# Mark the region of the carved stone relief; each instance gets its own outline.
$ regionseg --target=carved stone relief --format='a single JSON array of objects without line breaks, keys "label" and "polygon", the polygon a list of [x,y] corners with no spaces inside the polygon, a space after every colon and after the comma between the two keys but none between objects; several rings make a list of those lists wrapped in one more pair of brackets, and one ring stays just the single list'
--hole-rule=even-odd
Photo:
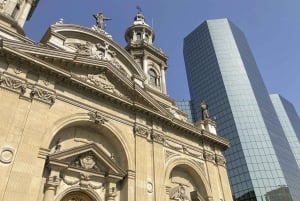
[{"label": "carved stone relief", "polygon": [[186,189],[183,185],[179,184],[179,185],[171,189],[170,190],[170,200],[173,201],[191,201],[187,193]]},{"label": "carved stone relief", "polygon": [[221,166],[225,166],[226,162],[226,161],[225,157],[218,155],[216,155],[216,163]]},{"label": "carved stone relief", "polygon": [[146,138],[148,138],[150,134],[150,130],[146,128],[139,126],[136,125],[134,128],[134,131],[135,135]]},{"label": "carved stone relief", "polygon": [[80,155],[72,164],[72,166],[74,166],[78,168],[81,168],[86,170],[90,170],[98,172],[100,171],[100,169],[97,164],[95,155],[91,152],[90,151]]},{"label": "carved stone relief", "polygon": [[90,118],[90,120],[97,124],[103,124],[108,121],[103,115],[100,115],[102,114],[96,111],[94,112],[89,112],[88,114]]},{"label": "carved stone relief", "polygon": [[216,162],[215,158],[215,154],[214,153],[209,151],[205,151],[204,154],[204,159],[207,161],[214,163]]},{"label": "carved stone relief", "polygon": [[107,77],[103,71],[102,73],[98,74],[79,75],[77,75],[73,74],[73,76],[89,83],[97,87],[115,95],[129,99],[128,98],[118,90],[115,87],[107,78]]},{"label": "carved stone relief", "polygon": [[55,103],[56,96],[53,92],[47,91],[47,90],[35,87],[34,87],[30,93],[31,98],[33,98],[41,101],[46,103],[53,104]]},{"label": "carved stone relief", "polygon": [[[13,91],[20,94],[22,97],[29,96],[28,99],[33,100],[31,99],[36,99],[47,104],[51,104],[51,105],[55,103],[56,95],[52,92],[48,90],[35,86],[32,84],[26,83],[25,81],[10,77],[10,76],[2,74],[0,74],[0,86]],[[27,93],[26,92],[28,88],[31,92]]]},{"label": "carved stone relief", "polygon": [[151,138],[153,141],[154,142],[162,144],[164,144],[164,142],[165,140],[163,135],[159,133],[154,131],[153,129],[151,133]]},{"label": "carved stone relief", "polygon": [[0,86],[2,86],[8,89],[12,90],[21,94],[24,94],[26,90],[26,88],[27,86],[25,82],[17,79],[12,78],[8,76],[1,74],[0,75]]}]

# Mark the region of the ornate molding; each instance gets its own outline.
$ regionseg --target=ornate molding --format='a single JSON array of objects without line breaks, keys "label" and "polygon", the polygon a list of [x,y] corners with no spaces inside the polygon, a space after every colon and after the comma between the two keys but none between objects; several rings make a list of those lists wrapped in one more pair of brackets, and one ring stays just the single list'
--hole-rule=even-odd
[{"label": "ornate molding", "polygon": [[63,182],[68,185],[74,185],[79,183],[80,181],[81,180],[77,178],[73,178],[71,179],[64,175],[62,178]]},{"label": "ornate molding", "polygon": [[225,157],[218,155],[216,155],[216,161],[217,165],[224,166],[224,168],[226,164],[226,160]]},{"label": "ornate molding", "polygon": [[97,124],[103,124],[108,121],[103,115],[96,111],[94,112],[89,112],[88,115],[90,117],[89,120],[90,120]]},{"label": "ornate molding", "polygon": [[22,95],[26,92],[27,84],[23,81],[13,78],[10,77],[3,74],[0,74],[0,86],[4,87],[5,88],[21,94]]},{"label": "ornate molding", "polygon": [[134,127],[134,132],[136,136],[139,136],[145,138],[149,139],[148,138],[150,134],[150,130],[147,128],[136,125]]},{"label": "ornate molding", "polygon": [[151,137],[152,141],[160,144],[164,144],[164,143],[165,140],[164,135],[154,131],[155,130],[152,130],[151,135]]},{"label": "ornate molding", "polygon": [[44,89],[36,87],[33,87],[31,92],[30,93],[30,97],[33,99],[35,99],[48,104],[52,105],[54,104],[56,99],[56,95],[54,93]]},{"label": "ornate molding", "polygon": [[172,158],[176,156],[178,156],[180,155],[173,152],[166,150],[165,151],[165,163],[171,159]]},{"label": "ornate molding", "polygon": [[94,74],[80,75],[72,74],[72,76],[78,79],[86,82],[93,85],[98,88],[110,93],[124,98],[128,99],[130,98],[126,96],[116,89],[115,85],[110,82],[104,72],[98,74]]},{"label": "ornate molding", "polygon": [[204,152],[204,159],[207,161],[214,163],[216,162],[215,158],[215,154],[213,152],[205,151]]}]

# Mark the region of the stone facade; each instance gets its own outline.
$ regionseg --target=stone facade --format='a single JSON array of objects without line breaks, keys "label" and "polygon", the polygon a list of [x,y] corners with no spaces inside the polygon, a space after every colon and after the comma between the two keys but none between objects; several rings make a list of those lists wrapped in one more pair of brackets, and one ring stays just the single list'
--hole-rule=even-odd
[{"label": "stone facade", "polygon": [[[3,25],[0,30],[1,41],[0,56],[0,201],[143,201],[147,200],[166,201],[173,200],[188,201],[209,201],[232,200],[226,169],[225,160],[221,152],[229,147],[228,141],[215,135],[215,123],[207,119],[194,125],[188,122],[186,116],[175,107],[175,103],[165,94],[164,74],[166,57],[160,52],[147,57],[152,60],[152,66],[162,66],[157,69],[161,78],[155,81],[162,83],[154,87],[149,82],[149,75],[130,53],[116,44],[106,32],[96,27],[92,29],[76,25],[58,23],[50,27],[40,44],[36,44],[20,34]],[[150,42],[148,50],[157,51]]]}]

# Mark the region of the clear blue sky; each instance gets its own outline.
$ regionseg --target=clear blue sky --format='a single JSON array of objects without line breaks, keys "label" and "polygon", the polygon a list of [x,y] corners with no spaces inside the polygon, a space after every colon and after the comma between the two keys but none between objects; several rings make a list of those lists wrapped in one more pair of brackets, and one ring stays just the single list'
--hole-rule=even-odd
[{"label": "clear blue sky", "polygon": [[28,37],[38,42],[49,26],[59,20],[59,18],[63,18],[65,23],[75,24],[90,27],[96,23],[92,15],[100,11],[114,20],[107,22],[106,31],[110,33],[115,41],[124,47],[125,45],[124,35],[126,28],[132,24],[133,18],[137,13],[136,6],[140,6],[148,24],[153,25],[156,35],[155,46],[162,49],[169,57],[168,63],[167,80],[168,95],[176,100],[189,100],[189,95],[182,52],[183,42],[183,38],[206,19],[221,18],[227,17],[243,31],[246,36],[266,85],[270,93],[279,93],[294,104],[296,109],[300,114],[300,95],[299,91],[300,83],[300,0],[146,0],[108,0],[104,1],[98,0],[40,0],[39,4],[32,17],[25,25],[25,31]]}]

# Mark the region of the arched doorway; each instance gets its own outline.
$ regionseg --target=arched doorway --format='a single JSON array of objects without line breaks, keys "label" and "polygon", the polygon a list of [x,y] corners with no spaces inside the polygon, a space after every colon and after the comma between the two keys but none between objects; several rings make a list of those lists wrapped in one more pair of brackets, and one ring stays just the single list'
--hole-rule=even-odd
[{"label": "arched doorway", "polygon": [[63,197],[61,201],[95,201],[86,194],[82,192],[78,191],[74,192],[69,193]]}]

